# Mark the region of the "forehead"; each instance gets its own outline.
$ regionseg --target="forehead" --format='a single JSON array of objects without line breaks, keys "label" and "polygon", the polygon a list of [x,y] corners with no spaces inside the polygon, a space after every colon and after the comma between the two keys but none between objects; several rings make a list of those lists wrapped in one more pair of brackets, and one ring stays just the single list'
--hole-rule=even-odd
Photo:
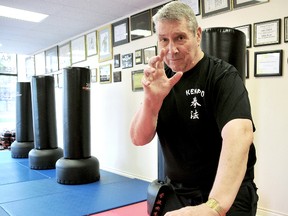
[{"label": "forehead", "polygon": [[189,31],[186,19],[181,19],[183,20],[160,20],[156,23],[155,27],[158,34],[158,35],[161,34],[173,33],[177,32],[188,33]]}]

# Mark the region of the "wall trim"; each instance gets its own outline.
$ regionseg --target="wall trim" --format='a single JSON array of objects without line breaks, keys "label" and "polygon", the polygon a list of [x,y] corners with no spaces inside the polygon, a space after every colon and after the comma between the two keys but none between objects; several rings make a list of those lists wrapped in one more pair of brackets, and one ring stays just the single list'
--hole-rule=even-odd
[{"label": "wall trim", "polygon": [[268,209],[262,208],[258,208],[257,210],[257,214],[255,215],[260,216],[288,216],[288,214],[286,214],[278,212],[272,211]]}]

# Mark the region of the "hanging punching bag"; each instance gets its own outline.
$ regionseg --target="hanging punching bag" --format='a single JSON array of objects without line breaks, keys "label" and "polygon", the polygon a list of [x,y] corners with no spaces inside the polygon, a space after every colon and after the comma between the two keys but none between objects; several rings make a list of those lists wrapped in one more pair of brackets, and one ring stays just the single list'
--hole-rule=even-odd
[{"label": "hanging punching bag", "polygon": [[11,145],[11,158],[28,158],[29,151],[34,148],[33,126],[32,113],[31,90],[30,82],[17,82],[16,87],[16,139]]},{"label": "hanging punching bag", "polygon": [[90,70],[86,68],[76,67],[65,68],[63,72],[63,133],[64,153],[64,157],[58,160],[56,164],[56,172],[57,182],[63,184],[81,184],[93,182],[99,180],[100,176],[98,159],[92,156],[90,150]]},{"label": "hanging punching bag", "polygon": [[216,27],[214,28],[208,28],[203,30],[202,33],[201,47],[204,52],[208,54],[224,60],[225,61],[231,64],[238,70],[239,74],[245,84],[246,74],[245,62],[246,54],[246,38],[245,34],[241,31],[236,29],[224,27]]},{"label": "hanging punching bag", "polygon": [[31,169],[51,169],[55,168],[56,161],[63,156],[63,150],[60,148],[58,148],[57,139],[56,112],[55,103],[54,76],[33,76],[31,81],[32,101],[33,120],[34,138],[34,148],[29,153],[29,163]]}]

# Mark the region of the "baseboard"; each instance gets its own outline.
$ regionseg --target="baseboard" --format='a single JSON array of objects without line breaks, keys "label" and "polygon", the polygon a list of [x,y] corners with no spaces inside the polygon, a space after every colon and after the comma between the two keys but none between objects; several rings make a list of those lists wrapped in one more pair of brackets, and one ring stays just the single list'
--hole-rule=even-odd
[{"label": "baseboard", "polygon": [[257,214],[255,215],[260,216],[288,216],[288,214],[277,212],[262,208],[258,208],[257,210]]}]

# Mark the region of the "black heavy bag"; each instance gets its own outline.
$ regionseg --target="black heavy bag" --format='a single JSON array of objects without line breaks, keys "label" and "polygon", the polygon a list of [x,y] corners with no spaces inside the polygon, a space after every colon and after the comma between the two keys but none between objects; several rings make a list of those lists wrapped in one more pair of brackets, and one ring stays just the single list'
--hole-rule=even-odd
[{"label": "black heavy bag", "polygon": [[56,164],[56,174],[58,183],[67,184],[81,184],[93,182],[99,180],[100,176],[98,159],[91,156],[90,143],[90,70],[86,68],[76,67],[66,68],[63,71],[63,133],[64,153],[64,157],[58,160]]},{"label": "black heavy bag", "polygon": [[204,52],[208,54],[224,60],[225,61],[231,64],[238,70],[239,74],[245,84],[246,74],[245,64],[246,52],[246,36],[242,31],[231,28],[223,27],[216,27],[214,28],[208,28],[203,30],[202,35],[201,47]]},{"label": "black heavy bag", "polygon": [[16,140],[12,143],[11,148],[11,158],[28,158],[29,151],[34,147],[33,127],[32,110],[31,93],[31,89],[30,82],[17,82],[16,87]]},{"label": "black heavy bag", "polygon": [[29,153],[29,161],[31,169],[50,169],[55,168],[56,161],[63,156],[63,150],[60,148],[58,148],[57,141],[57,132],[56,117],[54,81],[54,76],[33,76],[31,80],[32,102],[33,119],[34,139],[34,148]]}]

